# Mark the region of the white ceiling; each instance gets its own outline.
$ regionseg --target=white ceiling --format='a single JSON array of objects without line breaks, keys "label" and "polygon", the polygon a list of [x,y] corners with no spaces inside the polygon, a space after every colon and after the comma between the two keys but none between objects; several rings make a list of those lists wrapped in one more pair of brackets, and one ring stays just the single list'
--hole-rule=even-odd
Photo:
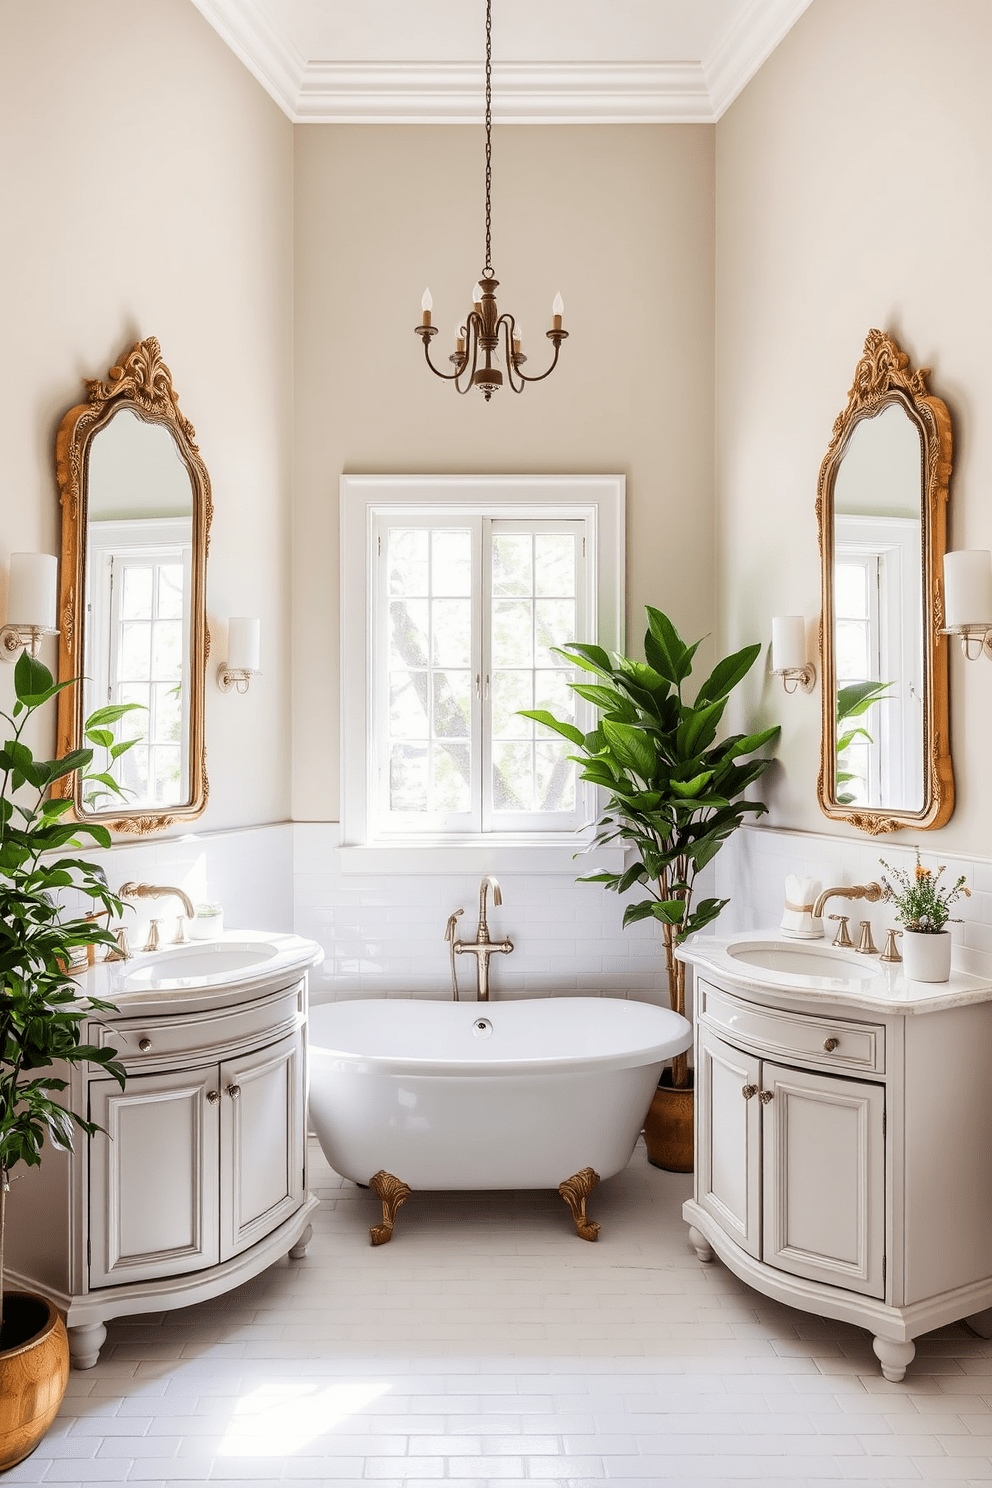
[{"label": "white ceiling", "polygon": [[[812,0],[493,0],[493,111],[496,121],[528,123],[715,122],[808,7]],[[463,123],[482,119],[485,0],[192,0],[201,13],[294,122]]]}]

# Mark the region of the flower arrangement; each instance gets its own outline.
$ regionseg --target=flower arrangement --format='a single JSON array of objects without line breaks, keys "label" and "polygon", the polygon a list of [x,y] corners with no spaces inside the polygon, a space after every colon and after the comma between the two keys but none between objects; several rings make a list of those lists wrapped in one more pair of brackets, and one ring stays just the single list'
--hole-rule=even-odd
[{"label": "flower arrangement", "polygon": [[921,864],[918,848],[913,873],[894,868],[880,858],[880,863],[899,887],[898,893],[892,882],[882,876],[885,899],[896,906],[896,917],[910,931],[930,935],[941,933],[950,917],[950,907],[960,896],[970,897],[971,891],[965,884],[965,876],[961,875],[952,885],[940,886],[940,880],[945,871],[945,866],[940,866],[935,873]]}]

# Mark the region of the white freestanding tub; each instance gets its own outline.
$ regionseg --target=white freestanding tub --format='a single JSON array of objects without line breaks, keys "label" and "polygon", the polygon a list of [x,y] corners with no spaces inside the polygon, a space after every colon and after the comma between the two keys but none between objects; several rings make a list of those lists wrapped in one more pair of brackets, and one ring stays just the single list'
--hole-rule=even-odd
[{"label": "white freestanding tub", "polygon": [[644,1003],[597,997],[559,997],[488,1003],[464,1003],[399,999],[346,1001],[310,1009],[311,1122],[328,1161],[339,1174],[363,1185],[382,1172],[412,1189],[461,1190],[556,1188],[586,1168],[602,1179],[621,1171],[630,1158],[665,1060],[691,1044],[691,1024],[675,1012]]}]

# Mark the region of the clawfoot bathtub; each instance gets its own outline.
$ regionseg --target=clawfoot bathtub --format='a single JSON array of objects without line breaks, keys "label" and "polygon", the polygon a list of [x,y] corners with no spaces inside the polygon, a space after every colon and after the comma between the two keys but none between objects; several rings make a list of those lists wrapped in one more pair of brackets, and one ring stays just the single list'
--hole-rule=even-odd
[{"label": "clawfoot bathtub", "polygon": [[343,1176],[372,1188],[382,1202],[384,1220],[371,1231],[373,1244],[390,1239],[398,1207],[415,1191],[557,1188],[569,1206],[581,1237],[594,1240],[599,1228],[585,1216],[586,1198],[597,1181],[621,1171],[629,1160],[665,1060],[690,1046],[691,1025],[677,1013],[644,1003],[597,997],[560,997],[477,1004],[399,999],[349,1001],[313,1007],[310,1014],[311,1122],[330,1165]]}]

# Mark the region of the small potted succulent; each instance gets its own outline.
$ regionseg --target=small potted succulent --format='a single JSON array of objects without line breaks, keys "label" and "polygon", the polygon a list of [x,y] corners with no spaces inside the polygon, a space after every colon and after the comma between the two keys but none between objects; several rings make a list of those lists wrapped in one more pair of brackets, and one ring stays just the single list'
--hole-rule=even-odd
[{"label": "small potted succulent", "polygon": [[879,860],[889,877],[882,876],[884,898],[896,906],[896,917],[903,925],[903,948],[904,969],[907,979],[926,982],[943,982],[949,979],[951,965],[951,934],[945,927],[951,918],[950,907],[962,896],[971,896],[963,874],[952,884],[940,885],[940,879],[947,869],[941,865],[935,873],[923,866],[917,849],[915,867],[911,873]]}]

